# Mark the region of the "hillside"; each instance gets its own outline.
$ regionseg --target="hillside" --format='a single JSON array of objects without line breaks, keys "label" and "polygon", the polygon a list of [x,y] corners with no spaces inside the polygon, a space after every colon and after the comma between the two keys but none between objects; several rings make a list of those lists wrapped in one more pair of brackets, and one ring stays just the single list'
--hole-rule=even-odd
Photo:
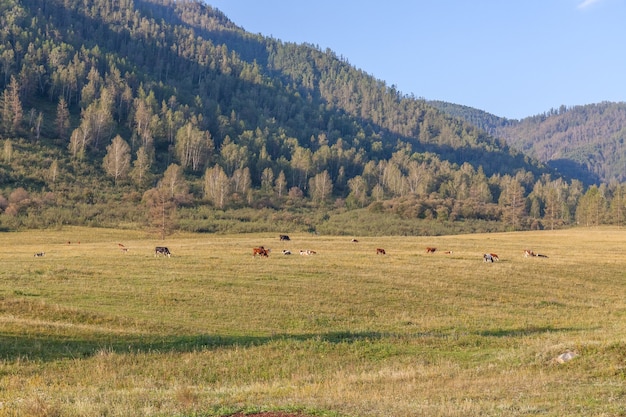
[{"label": "hillside", "polygon": [[621,182],[626,181],[626,149],[623,144],[626,137],[626,103],[605,102],[567,108],[563,107],[543,115],[526,118],[515,124],[509,124],[494,130],[493,134],[505,140],[512,146],[550,165],[566,175],[571,175],[575,173],[588,172],[598,182],[608,182],[614,180]]},{"label": "hillside", "polygon": [[488,113],[462,105],[434,101],[429,103],[450,115],[473,124],[494,136],[504,140],[513,147],[547,164],[569,178],[577,178],[586,183],[609,182],[613,179],[623,183],[626,179],[626,149],[623,145],[626,135],[626,103],[618,103],[606,102],[568,108],[564,106],[539,115],[528,117],[518,121],[498,117]]},{"label": "hillside", "polygon": [[[572,221],[582,191],[579,185],[552,174],[545,166],[474,126],[450,116],[426,102],[405,95],[346,63],[331,51],[246,33],[219,11],[196,1],[144,1],[113,3],[104,0],[74,1],[13,0],[2,3],[0,19],[1,96],[3,157],[0,163],[0,220],[9,227],[69,224],[114,225],[124,222],[148,224],[164,232],[177,228],[216,230],[207,220],[215,210],[251,209],[346,211],[369,207],[372,212],[390,213],[402,219],[499,221],[511,228],[537,227],[545,217],[552,226]],[[568,205],[547,215],[548,195],[537,190],[558,187]],[[313,227],[310,220],[299,220],[303,227]]]}]

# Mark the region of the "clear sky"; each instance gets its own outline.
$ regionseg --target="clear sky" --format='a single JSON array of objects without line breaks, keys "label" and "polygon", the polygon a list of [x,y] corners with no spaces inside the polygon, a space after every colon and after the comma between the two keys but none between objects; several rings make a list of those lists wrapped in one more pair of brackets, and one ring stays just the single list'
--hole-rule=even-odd
[{"label": "clear sky", "polygon": [[396,88],[402,93],[431,100],[441,100],[473,107],[504,117],[517,119],[538,114],[563,105],[570,106],[610,101],[626,101],[626,0],[269,0],[203,0],[208,4],[219,9],[236,24],[249,32],[270,36],[285,42],[307,43],[330,49],[356,67]]}]

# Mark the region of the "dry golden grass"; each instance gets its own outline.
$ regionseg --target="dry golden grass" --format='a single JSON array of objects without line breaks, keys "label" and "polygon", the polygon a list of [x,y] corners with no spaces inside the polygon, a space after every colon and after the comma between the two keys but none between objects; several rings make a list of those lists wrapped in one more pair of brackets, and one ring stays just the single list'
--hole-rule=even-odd
[{"label": "dry golden grass", "polygon": [[[240,410],[301,409],[314,414],[357,416],[456,416],[483,415],[610,416],[625,415],[626,335],[626,233],[615,228],[431,237],[358,237],[358,244],[345,237],[292,235],[290,242],[280,242],[277,235],[178,235],[161,242],[134,231],[75,228],[0,234],[3,252],[0,256],[0,416],[220,416]],[[252,247],[260,245],[273,249],[268,259],[252,257]],[[155,245],[169,246],[172,258],[154,257]],[[556,357],[569,350],[579,355],[569,362],[557,364]],[[547,254],[549,258],[523,258],[525,248]],[[482,253],[497,252],[500,262],[484,263]],[[315,256],[299,256],[301,248],[317,251]],[[426,254],[426,246],[438,247],[434,254]],[[376,248],[385,248],[387,255],[376,255]],[[123,254],[117,244],[122,243],[130,250]],[[291,249],[292,256],[281,255],[281,249]]]}]

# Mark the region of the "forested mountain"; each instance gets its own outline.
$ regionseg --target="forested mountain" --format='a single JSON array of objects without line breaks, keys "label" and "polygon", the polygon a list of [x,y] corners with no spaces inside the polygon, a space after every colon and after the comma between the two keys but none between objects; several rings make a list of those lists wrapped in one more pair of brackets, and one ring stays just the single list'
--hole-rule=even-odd
[{"label": "forested mountain", "polygon": [[566,175],[582,177],[581,173],[588,172],[590,180],[597,182],[626,181],[626,147],[623,143],[626,139],[626,103],[604,102],[568,108],[564,106],[544,114],[526,118],[517,123],[511,124],[494,129],[493,134],[505,140],[514,147],[550,165]]},{"label": "forested mountain", "polygon": [[487,112],[461,104],[457,104],[436,100],[427,101],[427,103],[447,114],[451,116],[465,121],[493,135],[498,129],[511,125],[516,125],[518,121],[497,116]]},{"label": "forested mountain", "polygon": [[546,113],[518,120],[500,118],[491,114],[465,106],[442,102],[428,102],[450,115],[473,124],[495,136],[505,140],[511,146],[547,164],[570,178],[577,178],[587,183],[609,182],[615,180],[622,182],[626,180],[626,148],[623,143],[626,138],[626,103],[605,102],[571,107],[562,106],[558,109],[552,109]]},{"label": "forested mountain", "polygon": [[[406,95],[354,67],[331,51],[246,33],[217,10],[197,1],[139,0],[6,0],[0,3],[0,140],[3,144],[0,165],[0,221],[7,227],[77,224],[110,225],[145,223],[160,229],[219,230],[217,217],[248,208],[270,210],[311,229],[330,219],[328,213],[343,213],[367,207],[370,213],[387,213],[403,219],[448,221],[498,221],[512,229],[572,223],[584,191],[580,182],[564,180],[530,158],[473,125],[450,116],[425,101]],[[303,212],[325,212],[311,221]],[[611,199],[614,188],[602,196]]]}]

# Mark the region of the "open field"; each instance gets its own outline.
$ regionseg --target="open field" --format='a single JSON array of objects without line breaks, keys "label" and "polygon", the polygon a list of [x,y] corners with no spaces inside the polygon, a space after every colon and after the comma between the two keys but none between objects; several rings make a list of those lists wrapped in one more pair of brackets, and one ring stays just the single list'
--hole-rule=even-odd
[{"label": "open field", "polygon": [[[309,414],[333,416],[626,416],[626,231],[610,228],[432,237],[366,237],[353,244],[350,238],[296,234],[287,242],[280,242],[277,234],[177,235],[162,242],[128,230],[67,228],[60,230],[0,233],[0,314],[0,416],[220,416],[244,410],[301,410]],[[252,257],[253,245],[273,248],[269,258]],[[172,258],[153,256],[156,245],[169,246]],[[549,258],[523,258],[525,248],[547,254]],[[486,252],[498,253],[500,262],[484,263],[481,256]],[[570,361],[558,364],[557,356],[569,351],[579,355]],[[316,256],[299,256],[299,249],[316,250]],[[427,245],[439,248],[433,255],[425,252]],[[387,255],[376,255],[376,248],[385,248]],[[281,249],[290,249],[294,255],[282,256]],[[130,250],[123,254],[117,244],[122,243]]]}]

